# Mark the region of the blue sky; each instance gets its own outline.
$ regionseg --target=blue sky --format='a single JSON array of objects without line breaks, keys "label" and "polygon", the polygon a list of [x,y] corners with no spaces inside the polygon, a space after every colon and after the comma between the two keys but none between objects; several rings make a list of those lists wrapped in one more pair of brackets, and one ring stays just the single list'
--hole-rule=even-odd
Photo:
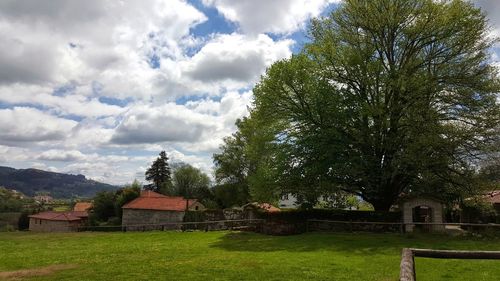
[{"label": "blue sky", "polygon": [[[0,146],[0,165],[21,168],[34,168],[85,175],[90,178],[113,184],[129,183],[136,179],[144,182],[144,171],[161,150],[165,150],[173,161],[183,161],[199,168],[208,173],[212,173],[212,154],[217,152],[223,138],[235,132],[234,120],[246,115],[252,100],[251,90],[267,67],[277,60],[289,57],[306,42],[305,29],[310,19],[327,13],[338,6],[339,0],[132,0],[123,2],[99,0],[78,1],[56,0],[5,0],[0,2]],[[498,34],[500,11],[498,1],[478,0],[477,3],[489,11],[494,33]]]}]

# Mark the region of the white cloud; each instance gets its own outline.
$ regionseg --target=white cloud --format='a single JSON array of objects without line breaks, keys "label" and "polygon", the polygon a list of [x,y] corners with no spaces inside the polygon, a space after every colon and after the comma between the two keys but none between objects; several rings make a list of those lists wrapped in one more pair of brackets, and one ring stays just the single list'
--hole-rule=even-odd
[{"label": "white cloud", "polygon": [[37,158],[38,160],[53,161],[69,162],[76,161],[80,161],[84,159],[85,159],[85,155],[80,152],[81,151],[75,150],[70,150],[66,151],[64,150],[50,149],[52,150],[45,151],[38,156]]},{"label": "white cloud", "polygon": [[[87,117],[115,116],[121,113],[125,110],[119,106],[102,103],[96,97],[88,97],[92,94],[82,92],[84,87],[77,88],[80,93],[73,92],[62,96],[52,94],[54,90],[48,87],[43,87],[35,85],[17,84],[6,86],[0,86],[0,102],[12,104],[25,104],[40,105],[47,108],[52,112],[59,115],[73,115]],[[91,91],[89,88],[85,91]]]},{"label": "white cloud", "polygon": [[4,109],[0,110],[0,143],[7,144],[13,146],[23,145],[26,143],[42,142],[47,141],[62,140],[70,133],[72,128],[76,126],[77,122],[70,120],[58,118],[33,108],[23,107],[15,107],[12,109]]},{"label": "white cloud", "polygon": [[206,133],[213,129],[213,127],[204,116],[195,113],[180,105],[170,103],[160,107],[137,106],[131,109],[125,116],[123,120],[116,130],[110,142],[118,144],[136,144],[166,142],[196,142]]},{"label": "white cloud", "polygon": [[339,0],[275,0],[271,1],[265,0],[241,0],[237,1],[231,0],[203,0],[204,5],[213,6],[229,20],[234,22],[238,22],[242,30],[249,33],[256,34],[267,32],[282,34],[283,33],[291,33],[303,27],[306,22],[312,17],[318,16],[321,12],[329,3],[340,2]]},{"label": "white cloud", "polygon": [[219,35],[209,42],[189,61],[184,64],[184,73],[193,79],[205,82],[213,82],[223,80],[233,80],[241,82],[248,83],[256,80],[270,64],[275,61],[291,55],[290,47],[294,42],[291,40],[273,41],[268,35],[260,34],[255,38],[249,37],[239,34],[233,34],[229,35]]},{"label": "white cloud", "polygon": [[[215,6],[227,18],[238,23],[240,28],[230,34],[210,33],[194,36],[192,32],[195,27],[207,20],[207,16],[184,0],[137,0],[123,1],[101,0],[53,0],[48,2],[35,0],[0,0],[0,139],[0,162],[4,165],[24,168],[33,166],[62,172],[79,173],[94,179],[120,184],[130,182],[137,177],[142,181],[145,169],[160,150],[166,150],[173,161],[187,162],[209,173],[212,166],[211,154],[217,150],[223,138],[235,131],[234,120],[246,115],[252,96],[250,89],[269,65],[275,61],[290,56],[293,40],[286,38],[286,34],[297,30],[312,16],[319,14],[328,0],[283,1],[244,1],[206,0],[206,4]],[[279,40],[263,32],[274,32],[283,35]]]}]

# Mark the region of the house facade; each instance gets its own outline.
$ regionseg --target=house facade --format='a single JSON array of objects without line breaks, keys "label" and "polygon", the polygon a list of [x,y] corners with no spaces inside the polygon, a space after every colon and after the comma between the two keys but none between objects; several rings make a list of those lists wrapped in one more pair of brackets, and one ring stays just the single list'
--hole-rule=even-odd
[{"label": "house facade", "polygon": [[128,229],[133,229],[133,227],[145,225],[158,225],[179,222],[183,221],[186,210],[193,211],[200,211],[205,210],[205,206],[198,201],[193,199],[186,199],[182,197],[175,197],[167,196],[151,191],[143,191],[139,197],[126,204],[122,208],[123,212],[122,219],[122,226],[124,226]]},{"label": "house facade", "polygon": [[88,218],[88,212],[83,212],[73,211],[63,212],[47,211],[43,212],[29,216],[29,230],[37,232],[68,232],[77,231],[78,227],[83,225],[87,222]]}]

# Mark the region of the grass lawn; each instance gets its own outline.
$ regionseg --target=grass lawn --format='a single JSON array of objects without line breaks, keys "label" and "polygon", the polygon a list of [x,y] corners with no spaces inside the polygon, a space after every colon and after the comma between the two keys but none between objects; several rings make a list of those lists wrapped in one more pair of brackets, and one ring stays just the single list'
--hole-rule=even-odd
[{"label": "grass lawn", "polygon": [[[0,233],[0,279],[31,280],[398,280],[401,248],[407,247],[446,249],[500,250],[500,240],[453,238],[442,236],[402,236],[395,234],[308,233],[303,235],[279,237],[251,233],[229,232],[136,232],[122,233],[68,233],[62,234]],[[443,260],[416,258],[417,280],[500,280],[500,261],[472,260]]]}]

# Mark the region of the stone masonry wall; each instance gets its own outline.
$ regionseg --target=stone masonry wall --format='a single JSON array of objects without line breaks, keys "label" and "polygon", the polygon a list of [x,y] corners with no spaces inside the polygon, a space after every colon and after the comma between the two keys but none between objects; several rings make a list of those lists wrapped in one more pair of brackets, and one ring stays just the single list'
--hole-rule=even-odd
[{"label": "stone masonry wall", "polygon": [[30,218],[29,229],[30,231],[41,232],[69,232],[76,231],[78,226],[80,225],[80,222],[76,221],[77,222],[61,221],[42,220],[40,219]]},{"label": "stone masonry wall", "polygon": [[164,224],[174,222],[183,222],[184,212],[176,211],[163,211],[151,210],[129,209],[123,209],[122,225],[125,226],[139,225],[154,224]]}]

